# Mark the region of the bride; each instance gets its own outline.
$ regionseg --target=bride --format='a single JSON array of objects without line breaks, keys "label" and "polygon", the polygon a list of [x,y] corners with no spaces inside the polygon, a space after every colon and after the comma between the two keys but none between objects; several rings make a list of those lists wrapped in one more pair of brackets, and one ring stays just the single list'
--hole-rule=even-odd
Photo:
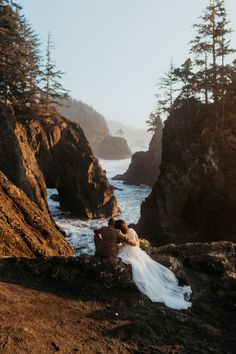
[{"label": "bride", "polygon": [[189,299],[192,291],[190,286],[179,286],[177,279],[172,271],[155,261],[145,252],[139,248],[140,243],[137,234],[134,229],[128,227],[128,225],[122,220],[117,220],[115,223],[115,228],[118,229],[132,240],[136,241],[137,246],[131,246],[127,244],[122,245],[119,250],[118,256],[125,264],[131,264],[133,280],[140,291],[147,296],[154,302],[163,302],[168,307],[179,310],[184,309],[188,309],[192,305]]}]

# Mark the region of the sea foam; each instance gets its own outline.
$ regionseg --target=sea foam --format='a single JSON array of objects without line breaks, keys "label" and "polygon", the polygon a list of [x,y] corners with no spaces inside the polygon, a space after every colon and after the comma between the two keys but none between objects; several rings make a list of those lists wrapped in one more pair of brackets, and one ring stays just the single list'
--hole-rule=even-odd
[{"label": "sea foam", "polygon": [[[59,202],[54,201],[50,198],[52,194],[57,194],[57,189],[48,189],[48,202],[49,208],[56,223],[66,232],[67,238],[74,250],[76,255],[87,254],[94,254],[93,230],[107,224],[107,218],[88,220],[75,218],[68,212],[61,211]],[[110,180],[113,176],[124,173],[127,169],[130,163],[130,159],[124,160],[100,160],[100,164],[105,171],[111,185],[117,188],[114,192],[122,212],[117,218],[123,219],[128,223],[137,223],[140,216],[140,206],[143,200],[147,197],[150,192],[150,188],[146,186],[134,186],[124,185],[122,181]]]}]

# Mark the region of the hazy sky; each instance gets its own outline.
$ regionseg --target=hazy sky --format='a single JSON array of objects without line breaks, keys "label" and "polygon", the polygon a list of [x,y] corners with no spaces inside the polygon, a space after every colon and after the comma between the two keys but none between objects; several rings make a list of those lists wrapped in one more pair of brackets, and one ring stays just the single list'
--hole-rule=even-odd
[{"label": "hazy sky", "polygon": [[[92,106],[109,120],[114,120],[137,127],[145,127],[145,121],[150,113],[155,107],[155,95],[158,91],[158,80],[168,68],[172,57],[175,65],[181,65],[189,55],[189,41],[193,38],[195,33],[192,25],[197,22],[203,10],[208,4],[209,0],[37,0],[18,0],[23,7],[23,11],[42,41],[42,48],[45,49],[48,30],[52,33],[56,48],[53,54],[58,68],[65,72],[62,82],[65,87],[69,89],[71,96]],[[226,7],[231,23],[231,28],[236,29],[236,0],[225,0]],[[232,45],[236,48],[236,34],[232,33]]]}]

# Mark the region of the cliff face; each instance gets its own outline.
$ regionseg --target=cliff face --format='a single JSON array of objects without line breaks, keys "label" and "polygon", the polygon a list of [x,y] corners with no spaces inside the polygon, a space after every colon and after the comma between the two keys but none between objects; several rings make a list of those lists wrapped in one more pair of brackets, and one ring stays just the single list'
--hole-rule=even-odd
[{"label": "cliff face", "polygon": [[43,176],[35,158],[34,153],[28,143],[26,132],[20,122],[16,122],[14,113],[0,104],[0,236],[1,240],[0,245],[0,256],[32,257],[42,255],[73,255],[73,251],[61,232],[50,217],[46,201],[46,187]]},{"label": "cliff face", "polygon": [[149,150],[145,152],[143,151],[136,152],[132,157],[131,162],[127,171],[122,175],[115,176],[114,179],[123,180],[125,184],[134,185],[139,185],[143,184],[152,187],[156,181],[159,174],[159,167],[161,162],[162,140],[162,123],[160,129],[156,130],[155,134],[153,136],[149,145]]},{"label": "cliff face", "polygon": [[129,158],[133,155],[125,139],[121,137],[107,135],[100,144],[96,147],[95,152],[96,155],[101,158],[115,160],[120,160]]},{"label": "cliff face", "polygon": [[0,181],[1,185],[0,192],[0,233],[1,237],[0,256],[32,257],[42,255],[52,256],[57,255],[72,255],[73,251],[62,233],[51,218],[46,201],[46,185],[57,188],[62,207],[84,217],[93,217],[108,216],[119,212],[118,206],[105,174],[97,160],[92,153],[88,143],[79,125],[69,122],[55,113],[55,117],[42,118],[29,112],[23,114],[17,113],[17,119],[11,110],[1,105],[0,110]]},{"label": "cliff face", "polygon": [[236,230],[236,186],[235,182],[236,178],[236,118],[235,113],[225,110],[224,117],[210,105],[207,107],[193,101],[189,106],[185,105],[174,112],[166,122],[163,134],[163,149],[161,171],[158,181],[154,186],[150,195],[142,205],[141,216],[138,226],[140,232],[156,244],[177,243],[192,241],[235,240]]},{"label": "cliff face", "polygon": [[68,243],[64,238],[60,230],[59,230],[51,219],[49,214],[42,210],[31,200],[27,196],[22,190],[11,183],[1,171],[0,173],[0,240],[0,256],[23,257],[49,256],[64,255],[73,255],[73,251]]},{"label": "cliff face", "polygon": [[27,141],[27,136],[23,126],[18,122],[16,122],[15,116],[11,110],[6,108],[2,105],[0,105],[0,169],[7,177],[10,181],[24,191],[30,199],[34,201],[42,210],[47,210],[46,195],[46,187],[43,176],[39,168],[33,152]]},{"label": "cliff face", "polygon": [[106,177],[105,173],[100,166],[98,161],[93,154],[86,138],[79,124],[70,122],[56,113],[45,120],[38,117],[31,117],[27,122],[24,117],[20,117],[27,131],[27,135],[30,146],[34,149],[35,155],[45,179],[46,183],[49,188],[57,188],[59,195],[59,201],[62,208],[69,211],[78,216],[92,218],[111,216],[116,215],[119,211],[115,197]]}]

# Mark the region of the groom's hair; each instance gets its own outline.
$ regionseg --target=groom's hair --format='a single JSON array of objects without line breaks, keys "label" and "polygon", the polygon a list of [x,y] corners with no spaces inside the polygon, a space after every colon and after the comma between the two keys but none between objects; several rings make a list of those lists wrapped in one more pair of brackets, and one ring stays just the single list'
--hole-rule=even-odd
[{"label": "groom's hair", "polygon": [[124,220],[118,219],[120,220],[115,221],[115,228],[119,229],[122,233],[125,233],[126,229],[125,231],[125,226],[126,224]]},{"label": "groom's hair", "polygon": [[110,218],[108,222],[108,226],[115,226],[115,219],[114,218]]}]

